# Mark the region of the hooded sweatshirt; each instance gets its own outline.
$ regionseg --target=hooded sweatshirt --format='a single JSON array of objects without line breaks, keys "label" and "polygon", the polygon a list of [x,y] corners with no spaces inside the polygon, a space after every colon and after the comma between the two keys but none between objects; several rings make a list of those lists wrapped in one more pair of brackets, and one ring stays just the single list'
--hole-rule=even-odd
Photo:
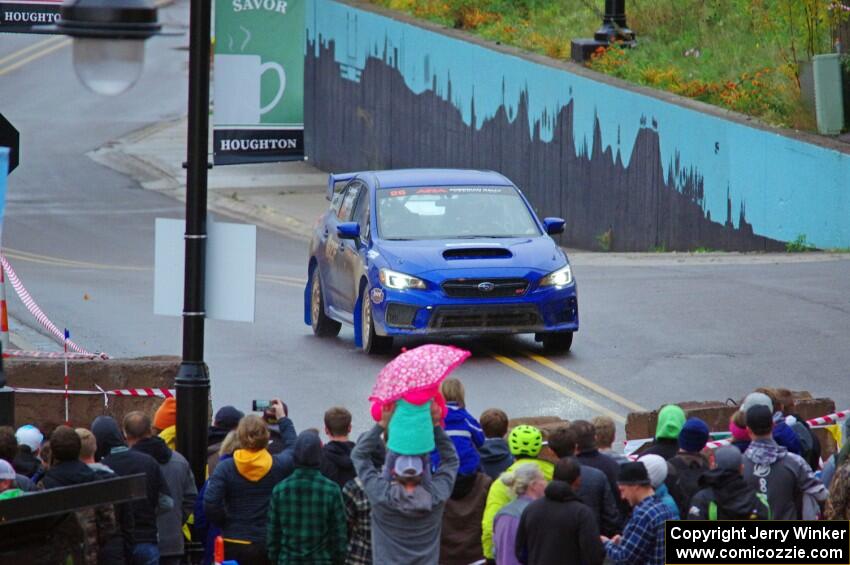
[{"label": "hooded sweatshirt", "polygon": [[[773,520],[816,519],[818,512],[818,503],[826,500],[828,494],[823,484],[814,474],[809,466],[800,456],[788,452],[786,448],[779,445],[772,439],[759,438],[753,441],[744,454],[744,469],[743,476],[747,483],[758,492],[767,495]],[[802,503],[798,509],[797,498],[802,498]]]},{"label": "hooded sweatshirt", "polygon": [[[460,461],[458,475],[473,475],[480,469],[480,456],[478,450],[484,443],[485,438],[479,422],[464,408],[454,401],[447,403],[448,412],[445,421],[444,429],[452,440]],[[432,468],[438,468],[440,459],[435,449],[432,453]]]},{"label": "hooded sweatshirt", "polygon": [[352,459],[371,506],[372,520],[373,564],[378,565],[437,565],[439,558],[440,536],[444,505],[451,494],[459,463],[453,443],[439,425],[433,428],[433,439],[439,451],[441,464],[430,480],[409,492],[396,482],[383,478],[372,462],[373,453],[380,448],[383,429],[376,425],[362,437],[352,452]]},{"label": "hooded sweatshirt", "polygon": [[287,450],[278,456],[272,456],[266,449],[256,450],[239,449],[235,451],[232,458],[220,461],[214,472],[209,479],[204,496],[204,509],[209,522],[221,528],[225,539],[238,540],[261,544],[265,544],[267,519],[269,500],[275,485],[291,474],[294,468],[291,455]]},{"label": "hooded sweatshirt", "polygon": [[702,489],[693,496],[687,516],[688,520],[707,520],[711,518],[709,509],[713,501],[716,507],[716,520],[770,520],[770,511],[767,499],[764,495],[757,495],[756,491],[741,477],[737,471],[717,468],[706,472],[700,477],[699,484]]},{"label": "hooded sweatshirt", "polygon": [[179,453],[170,449],[161,437],[148,437],[137,442],[132,449],[152,456],[160,466],[174,502],[172,509],[158,516],[157,523],[159,534],[159,547],[161,556],[171,556],[182,555],[184,551],[184,537],[182,531],[182,526],[192,512],[197,494],[194,476],[186,459]]},{"label": "hooded sweatshirt", "polygon": [[514,458],[510,451],[507,441],[503,438],[486,438],[483,444],[479,449],[482,470],[495,481],[496,479],[513,464]]},{"label": "hooded sweatshirt", "polygon": [[522,514],[516,536],[515,548],[518,561],[532,565],[545,565],[557,563],[561,565],[578,565],[602,563],[605,556],[596,522],[589,508],[581,502],[568,483],[555,479],[546,488],[544,497],[529,504]]},{"label": "hooded sweatshirt", "polygon": [[114,419],[108,416],[100,416],[93,421],[91,429],[96,439],[98,448],[96,458],[100,457],[100,462],[108,466],[119,476],[124,476],[142,473],[146,476],[146,498],[132,502],[133,528],[134,543],[149,543],[156,544],[158,540],[157,514],[171,509],[174,505],[167,482],[159,465],[153,457],[137,450],[131,450],[126,446],[117,424]]},{"label": "hooded sweatshirt", "polygon": [[678,405],[666,405],[659,411],[656,429],[655,440],[652,446],[641,455],[650,454],[656,454],[662,456],[666,460],[673,458],[679,452],[678,437],[680,432],[685,422],[686,418],[684,411]]},{"label": "hooded sweatshirt", "polygon": [[355,445],[352,441],[329,441],[322,449],[322,457],[320,468],[323,475],[340,486],[340,488],[344,487],[347,482],[355,478],[356,474],[350,455]]}]

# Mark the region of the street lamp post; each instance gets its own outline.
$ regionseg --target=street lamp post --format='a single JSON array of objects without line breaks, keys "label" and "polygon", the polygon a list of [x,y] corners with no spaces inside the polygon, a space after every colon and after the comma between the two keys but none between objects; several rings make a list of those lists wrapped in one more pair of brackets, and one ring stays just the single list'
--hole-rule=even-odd
[{"label": "street lamp post", "polygon": [[571,41],[571,57],[575,62],[582,63],[590,59],[593,54],[601,47],[607,47],[614,42],[618,42],[624,46],[631,47],[635,45],[636,41],[634,32],[628,28],[626,20],[626,0],[605,0],[605,11],[602,17],[602,24],[592,39],[576,39]]},{"label": "street lamp post", "polygon": [[[211,0],[191,0],[188,110],[186,215],[182,362],[176,378],[177,414],[177,448],[189,462],[199,488],[203,483],[206,473],[206,441],[210,384],[208,371],[203,359],[205,306],[204,293],[207,200],[209,82],[209,62],[211,31]],[[143,68],[143,40],[160,33],[156,8],[151,0],[68,0],[61,8],[57,31],[74,38],[74,64],[77,75],[89,89],[102,94],[119,94],[132,86]]]}]

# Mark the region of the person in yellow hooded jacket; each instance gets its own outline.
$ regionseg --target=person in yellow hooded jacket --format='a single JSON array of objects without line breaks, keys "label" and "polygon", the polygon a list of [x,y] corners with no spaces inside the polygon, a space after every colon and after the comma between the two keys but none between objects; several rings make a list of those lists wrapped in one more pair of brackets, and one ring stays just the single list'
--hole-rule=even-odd
[{"label": "person in yellow hooded jacket", "polygon": [[[513,428],[508,437],[508,442],[511,454],[515,457],[515,461],[504,473],[514,473],[518,467],[530,463],[537,464],[547,481],[552,481],[554,466],[551,462],[538,458],[543,446],[543,438],[542,433],[538,428],[528,425],[520,425]],[[495,516],[501,509],[512,501],[515,496],[507,485],[500,480],[494,480],[489,490],[482,521],[482,546],[485,558],[491,563],[495,562],[495,553],[493,541],[494,523]]]},{"label": "person in yellow hooded jacket", "polygon": [[[242,418],[237,428],[237,434],[241,448],[234,451],[233,458],[220,462],[209,479],[204,496],[204,508],[208,521],[221,528],[225,544],[225,555],[228,560],[235,560],[241,565],[268,564],[266,541],[266,529],[269,502],[274,488],[280,481],[292,474],[295,465],[291,446],[274,456],[268,452],[269,431],[263,419],[255,415],[249,415]],[[271,403],[275,409],[282,432],[286,434],[287,445],[294,445],[295,430],[285,414],[282,401],[276,400]]]},{"label": "person in yellow hooded jacket", "polygon": [[176,413],[177,407],[176,402],[176,398],[171,397],[165,399],[155,413],[152,426],[155,435],[158,435],[166,444],[169,449],[176,450]]}]

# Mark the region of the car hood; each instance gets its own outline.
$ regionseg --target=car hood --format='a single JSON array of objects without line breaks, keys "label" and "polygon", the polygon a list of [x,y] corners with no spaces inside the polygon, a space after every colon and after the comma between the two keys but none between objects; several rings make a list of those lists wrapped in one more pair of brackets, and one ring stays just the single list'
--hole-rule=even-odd
[{"label": "car hood", "polygon": [[[479,239],[389,241],[381,241],[376,251],[385,259],[389,268],[413,275],[428,277],[429,273],[437,272],[446,273],[446,277],[453,276],[476,276],[468,272],[479,272],[483,270],[497,270],[504,273],[503,276],[521,276],[525,273],[535,272],[541,275],[549,273],[563,266],[566,261],[566,255],[549,236],[527,238]],[[481,250],[483,254],[506,251],[510,257],[484,257],[476,256],[476,250]],[[443,253],[450,250],[461,255],[468,253],[469,257],[446,258]]]}]

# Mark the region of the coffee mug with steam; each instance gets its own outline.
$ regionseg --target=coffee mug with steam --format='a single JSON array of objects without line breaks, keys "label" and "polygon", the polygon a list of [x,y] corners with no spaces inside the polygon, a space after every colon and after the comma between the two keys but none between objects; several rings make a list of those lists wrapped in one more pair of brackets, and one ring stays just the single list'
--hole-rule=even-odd
[{"label": "coffee mug with steam", "polygon": [[[216,124],[233,125],[260,125],[261,116],[275,107],[283,96],[286,85],[286,75],[282,66],[274,62],[262,63],[260,55],[240,54],[216,54],[214,60],[214,116]],[[262,76],[266,71],[274,71],[279,77],[279,89],[268,104],[261,106],[261,99],[268,99],[261,90]]]}]

